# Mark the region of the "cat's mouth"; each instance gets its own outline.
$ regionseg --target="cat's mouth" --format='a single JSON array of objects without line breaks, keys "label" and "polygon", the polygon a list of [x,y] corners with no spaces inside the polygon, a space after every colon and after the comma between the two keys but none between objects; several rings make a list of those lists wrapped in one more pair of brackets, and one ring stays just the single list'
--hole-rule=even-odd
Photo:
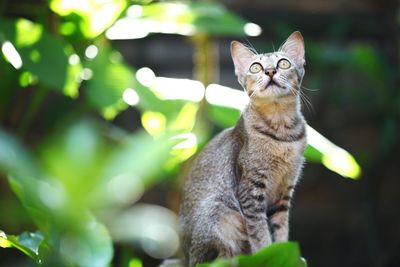
[{"label": "cat's mouth", "polygon": [[270,89],[268,88],[276,87],[281,88],[281,85],[277,82],[275,80],[271,79],[266,85],[264,89],[265,90]]}]

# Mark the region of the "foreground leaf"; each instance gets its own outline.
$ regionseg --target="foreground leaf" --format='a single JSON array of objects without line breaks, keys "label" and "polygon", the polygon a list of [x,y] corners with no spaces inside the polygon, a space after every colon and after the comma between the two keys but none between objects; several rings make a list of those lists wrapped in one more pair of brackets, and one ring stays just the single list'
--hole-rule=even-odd
[{"label": "foreground leaf", "polygon": [[2,231],[0,229],[0,247],[7,248],[13,247],[19,250],[36,261],[37,263],[41,263],[42,261],[41,255],[39,253],[39,248],[42,243],[44,239],[43,235],[40,232],[32,233],[25,232],[18,236],[11,235],[7,235]]},{"label": "foreground leaf", "polygon": [[[50,177],[49,173],[44,171],[42,167],[26,149],[12,136],[0,130],[0,170],[8,174],[10,185],[41,231],[49,241],[49,246],[63,255],[65,260],[79,266],[107,266],[111,261],[113,253],[112,242],[106,228],[92,216],[83,197],[84,192],[78,194],[71,194],[72,186],[58,177]],[[4,247],[14,246],[33,258],[37,254],[36,246],[38,242],[26,235],[21,235],[18,239],[12,238],[5,239],[3,234],[2,243]],[[89,135],[85,127],[78,125],[67,132],[68,137],[67,141],[76,141],[78,136]],[[88,153],[91,147],[89,143],[83,146],[80,142],[72,145],[79,145]],[[53,173],[57,175],[57,166],[47,162],[48,171],[51,165]],[[78,165],[75,174],[82,171]],[[65,159],[64,155],[59,155],[61,161]],[[82,180],[79,186],[83,185]],[[80,201],[74,198],[75,195]],[[83,171],[88,170],[83,167]]]},{"label": "foreground leaf", "polygon": [[306,267],[307,265],[305,261],[301,256],[298,244],[294,242],[285,242],[283,243],[274,243],[256,253],[252,255],[240,255],[235,257],[231,259],[218,259],[211,263],[202,264],[196,265],[199,267],[232,267],[236,266],[241,267]]}]

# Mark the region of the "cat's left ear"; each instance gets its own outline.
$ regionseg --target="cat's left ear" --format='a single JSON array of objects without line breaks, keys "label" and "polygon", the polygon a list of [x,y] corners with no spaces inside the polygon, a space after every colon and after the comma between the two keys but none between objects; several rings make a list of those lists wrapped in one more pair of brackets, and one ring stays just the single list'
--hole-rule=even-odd
[{"label": "cat's left ear", "polygon": [[236,41],[232,41],[231,44],[231,53],[234,64],[235,69],[235,73],[238,78],[239,81],[243,86],[242,81],[245,74],[246,74],[251,62],[252,62],[253,58],[255,55],[250,49],[241,43]]},{"label": "cat's left ear", "polygon": [[295,31],[289,36],[285,42],[281,47],[279,51],[283,52],[290,56],[293,60],[295,60],[296,64],[301,67],[305,64],[305,57],[304,40],[300,32],[299,31]]}]

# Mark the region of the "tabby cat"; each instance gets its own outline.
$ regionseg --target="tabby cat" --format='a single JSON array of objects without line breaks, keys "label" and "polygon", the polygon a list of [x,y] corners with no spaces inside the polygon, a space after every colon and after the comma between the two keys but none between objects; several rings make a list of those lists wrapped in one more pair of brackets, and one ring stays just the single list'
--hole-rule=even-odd
[{"label": "tabby cat", "polygon": [[286,241],[288,237],[288,222],[290,202],[304,162],[303,154],[306,143],[305,120],[301,113],[300,92],[301,84],[304,73],[304,43],[302,35],[297,31],[292,33],[277,52],[262,54],[257,54],[243,44],[235,41],[231,42],[231,52],[238,80],[249,96],[249,103],[242,113],[237,125],[218,134],[198,156],[191,168],[184,190],[180,214],[183,250],[186,258],[186,265],[193,266],[198,263],[210,261],[218,257],[229,257],[239,254],[250,254],[274,242]]}]

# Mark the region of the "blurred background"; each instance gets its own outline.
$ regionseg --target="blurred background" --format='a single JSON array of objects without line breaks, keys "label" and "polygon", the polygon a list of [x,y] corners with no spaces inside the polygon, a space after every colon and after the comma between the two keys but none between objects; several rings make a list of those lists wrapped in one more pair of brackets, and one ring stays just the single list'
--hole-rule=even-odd
[{"label": "blurred background", "polygon": [[231,40],[239,40],[254,47],[259,53],[277,50],[291,32],[299,29],[305,38],[306,52],[303,110],[309,125],[317,131],[309,130],[309,146],[306,152],[307,163],[293,202],[290,226],[290,239],[297,242],[309,266],[379,266],[390,267],[400,266],[399,163],[400,142],[399,135],[400,98],[399,83],[399,37],[400,11],[397,1],[356,0],[352,1],[290,0],[159,1],[142,0],[0,0],[0,266],[127,266],[131,267],[156,266],[165,258],[180,257],[177,218],[181,188],[193,157],[213,136],[223,129],[234,125],[247,100],[235,78],[229,47]]}]

